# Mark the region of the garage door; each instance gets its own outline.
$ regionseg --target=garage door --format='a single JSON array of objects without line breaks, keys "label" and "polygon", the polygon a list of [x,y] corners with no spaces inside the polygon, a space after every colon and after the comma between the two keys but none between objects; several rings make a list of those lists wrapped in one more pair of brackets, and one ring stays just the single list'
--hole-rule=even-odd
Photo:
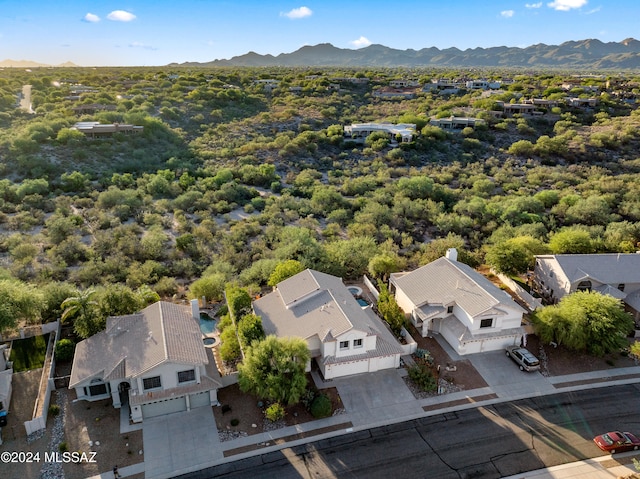
[{"label": "garage door", "polygon": [[198,407],[208,406],[212,405],[210,404],[209,391],[199,393],[190,395],[189,400],[191,410]]},{"label": "garage door", "polygon": [[149,418],[186,410],[186,397],[182,397],[169,399],[143,405],[142,410],[143,418]]}]

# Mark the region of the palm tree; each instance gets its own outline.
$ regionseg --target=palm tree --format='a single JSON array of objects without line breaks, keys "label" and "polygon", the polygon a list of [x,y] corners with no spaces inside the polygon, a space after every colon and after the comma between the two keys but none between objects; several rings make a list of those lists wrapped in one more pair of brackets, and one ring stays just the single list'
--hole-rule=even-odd
[{"label": "palm tree", "polygon": [[96,312],[94,308],[99,304],[91,299],[95,292],[94,288],[90,288],[85,290],[79,290],[75,296],[68,297],[60,304],[63,311],[60,321],[64,323],[68,320],[73,320],[74,330],[79,336],[86,338],[94,334],[100,330],[99,324],[96,320]]}]

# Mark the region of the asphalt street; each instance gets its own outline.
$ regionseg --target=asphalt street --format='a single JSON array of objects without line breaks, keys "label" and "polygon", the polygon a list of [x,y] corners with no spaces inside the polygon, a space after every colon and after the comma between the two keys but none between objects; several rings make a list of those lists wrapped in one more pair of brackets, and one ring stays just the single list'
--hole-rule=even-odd
[{"label": "asphalt street", "polygon": [[613,429],[640,430],[640,383],[549,395],[440,414],[393,425],[370,429],[217,466],[179,477],[183,479],[238,478],[318,479],[323,478],[365,478],[416,477],[434,479],[497,478],[603,455],[591,440],[596,435]]}]

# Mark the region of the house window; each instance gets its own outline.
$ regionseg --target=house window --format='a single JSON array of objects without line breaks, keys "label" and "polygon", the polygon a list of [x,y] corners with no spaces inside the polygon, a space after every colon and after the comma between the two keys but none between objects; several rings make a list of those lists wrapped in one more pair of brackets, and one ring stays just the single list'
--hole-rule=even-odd
[{"label": "house window", "polygon": [[90,382],[92,383],[88,388],[88,396],[96,396],[103,395],[107,394],[107,385],[99,379],[94,379]]},{"label": "house window", "polygon": [[480,328],[489,328],[493,327],[493,318],[485,318],[487,319],[482,319],[480,322]]},{"label": "house window", "polygon": [[355,339],[353,343],[355,349],[356,348],[361,348],[363,345],[363,340],[361,339]]},{"label": "house window", "polygon": [[179,371],[178,374],[178,383],[182,383],[186,382],[195,381],[195,371],[196,370],[192,369],[191,370]]},{"label": "house window", "polygon": [[586,281],[582,281],[578,284],[577,289],[579,291],[591,291],[592,287],[592,285],[591,281],[585,280]]},{"label": "house window", "polygon": [[143,388],[144,390],[148,390],[158,388],[162,387],[161,386],[161,379],[160,375],[155,377],[145,378],[143,380]]},{"label": "house window", "polygon": [[625,285],[626,284],[622,283],[617,285],[619,286],[617,287],[620,291],[624,292],[625,286]]},{"label": "house window", "polygon": [[452,314],[453,312],[454,306],[452,305],[447,307],[447,314]]},{"label": "house window", "polygon": [[348,349],[349,349],[349,341],[341,341],[339,345],[339,346],[341,350]]}]

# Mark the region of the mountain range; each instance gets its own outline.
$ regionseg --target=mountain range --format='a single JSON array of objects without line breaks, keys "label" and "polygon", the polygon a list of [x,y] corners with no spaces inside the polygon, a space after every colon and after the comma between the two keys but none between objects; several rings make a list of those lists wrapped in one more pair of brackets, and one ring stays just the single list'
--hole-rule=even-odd
[{"label": "mountain range", "polygon": [[[7,59],[0,62],[0,68],[33,68],[48,67],[52,67],[55,65],[49,65],[27,60],[15,60]],[[58,67],[78,67],[73,63],[68,61],[62,64],[56,65],[54,66]]]},{"label": "mountain range", "polygon": [[538,44],[523,48],[502,46],[461,50],[454,47],[441,50],[435,47],[431,48],[399,50],[376,44],[355,50],[338,48],[328,43],[311,46],[305,46],[291,53],[284,53],[274,56],[269,54],[263,55],[252,52],[239,56],[202,63],[197,62],[175,63],[168,66],[210,67],[223,66],[295,66],[320,67],[324,66],[367,67],[501,67],[585,69],[608,70],[606,69],[625,70],[640,68],[640,42],[631,37],[620,42],[605,42],[595,39],[565,42],[559,45]]}]

